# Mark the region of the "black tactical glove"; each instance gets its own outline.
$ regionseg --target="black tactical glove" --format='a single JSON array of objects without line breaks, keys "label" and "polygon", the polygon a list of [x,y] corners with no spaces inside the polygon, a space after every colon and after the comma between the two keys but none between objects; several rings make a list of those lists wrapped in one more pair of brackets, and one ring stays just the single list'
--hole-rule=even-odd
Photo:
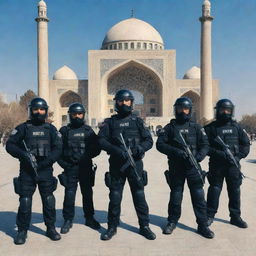
[{"label": "black tactical glove", "polygon": [[174,156],[182,160],[187,160],[188,158],[188,157],[187,153],[183,150],[177,149],[174,154],[176,155]]},{"label": "black tactical glove", "polygon": [[132,156],[136,159],[142,159],[144,156],[145,152],[143,148],[139,145],[135,146],[132,150]]},{"label": "black tactical glove", "polygon": [[200,154],[197,154],[195,157],[195,158],[197,162],[201,162],[204,158],[205,157]]},{"label": "black tactical glove", "polygon": [[29,153],[25,152],[24,153],[21,159],[19,160],[22,162],[26,165],[33,167],[31,165],[31,161],[29,155]]},{"label": "black tactical glove", "polygon": [[48,158],[42,161],[38,162],[38,169],[42,169],[46,168],[51,167],[53,163],[51,159]]}]

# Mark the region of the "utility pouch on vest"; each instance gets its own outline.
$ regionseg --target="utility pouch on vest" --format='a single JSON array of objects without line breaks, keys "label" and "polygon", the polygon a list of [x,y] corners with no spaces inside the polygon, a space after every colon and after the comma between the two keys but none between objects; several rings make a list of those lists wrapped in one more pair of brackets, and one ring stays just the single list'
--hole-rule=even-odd
[{"label": "utility pouch on vest", "polygon": [[13,180],[14,190],[16,194],[20,195],[21,189],[20,181],[19,177],[14,177]]},{"label": "utility pouch on vest", "polygon": [[92,166],[92,169],[90,177],[91,183],[92,188],[95,184],[95,178],[97,167],[98,166],[94,163]]},{"label": "utility pouch on vest", "polygon": [[164,173],[166,180],[167,183],[170,187],[170,181],[169,170],[166,170]]},{"label": "utility pouch on vest", "polygon": [[59,181],[62,186],[67,187],[68,181],[67,182],[67,177],[63,171],[62,173],[58,175],[58,177]]},{"label": "utility pouch on vest", "polygon": [[110,172],[106,172],[105,175],[105,183],[108,188],[112,187],[111,186],[111,177]]},{"label": "utility pouch on vest", "polygon": [[143,170],[142,174],[143,184],[145,187],[148,183],[148,178],[147,171]]}]

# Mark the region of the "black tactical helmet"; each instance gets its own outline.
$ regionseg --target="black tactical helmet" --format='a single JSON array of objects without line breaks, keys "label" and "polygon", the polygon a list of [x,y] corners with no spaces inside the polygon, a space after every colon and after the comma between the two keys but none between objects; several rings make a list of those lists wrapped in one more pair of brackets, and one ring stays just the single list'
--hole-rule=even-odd
[{"label": "black tactical helmet", "polygon": [[124,89],[120,89],[122,90],[117,91],[113,100],[117,101],[117,100],[121,101],[122,100],[131,100],[132,102],[134,101],[134,97],[132,93],[131,92],[131,91]]},{"label": "black tactical helmet", "polygon": [[85,113],[85,109],[83,105],[81,103],[77,102],[73,103],[69,106],[68,112],[69,114],[74,113]]},{"label": "black tactical helmet", "polygon": [[29,110],[29,117],[31,120],[35,118],[35,116],[32,111],[34,109],[38,109],[36,108],[40,109],[38,108],[44,109],[46,110],[45,117],[45,118],[47,117],[48,107],[47,103],[43,98],[37,97],[35,98],[33,98],[29,104],[28,108]]},{"label": "black tactical helmet", "polygon": [[[218,120],[227,121],[232,119],[234,112],[234,105],[231,100],[227,99],[222,99],[217,102],[215,107],[216,113],[216,119]],[[229,109],[230,111],[230,113],[221,113],[220,109]]]},{"label": "black tactical helmet", "polygon": [[[132,112],[133,108],[133,104],[134,98],[133,93],[132,95],[131,91],[124,89],[118,90],[114,98],[115,102],[115,111],[119,114],[123,116],[127,116],[128,115]],[[122,101],[125,100],[131,100],[131,106],[128,106],[124,104],[120,106],[119,107],[118,101]]]},{"label": "black tactical helmet", "polygon": [[232,102],[230,101],[232,100],[226,99],[223,99],[219,100],[216,104],[215,109],[218,110],[221,108],[224,108],[233,110],[234,108],[234,106]]},{"label": "black tactical helmet", "polygon": [[[80,127],[84,124],[85,114],[85,110],[84,106],[80,103],[79,102],[75,102],[70,105],[68,110],[69,118],[70,123],[75,127]],[[76,117],[71,117],[73,116],[71,115],[77,113],[82,113],[83,115],[83,117],[82,118]]]},{"label": "black tactical helmet", "polygon": [[[192,104],[193,106],[191,99],[187,97],[181,97],[177,99],[174,105],[174,113],[177,120],[182,121],[187,121],[191,119],[192,111]],[[189,110],[189,114],[181,113],[180,113],[177,111],[178,107],[188,108]]]}]

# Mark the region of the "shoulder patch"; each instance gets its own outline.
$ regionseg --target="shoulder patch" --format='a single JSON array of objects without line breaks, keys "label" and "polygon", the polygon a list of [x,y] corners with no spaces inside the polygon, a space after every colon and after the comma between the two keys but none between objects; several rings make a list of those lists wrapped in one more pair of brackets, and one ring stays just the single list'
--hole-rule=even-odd
[{"label": "shoulder patch", "polygon": [[18,131],[19,130],[16,129],[12,130],[13,131],[9,134],[13,136],[14,135],[18,133]]},{"label": "shoulder patch", "polygon": [[165,129],[163,128],[162,127],[161,129],[157,130],[156,134],[157,132],[157,136],[165,135],[166,133]]}]

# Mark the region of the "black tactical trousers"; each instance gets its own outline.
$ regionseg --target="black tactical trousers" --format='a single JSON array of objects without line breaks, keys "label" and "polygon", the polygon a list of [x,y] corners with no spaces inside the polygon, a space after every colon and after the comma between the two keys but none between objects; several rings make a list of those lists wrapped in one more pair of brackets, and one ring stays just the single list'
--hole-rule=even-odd
[{"label": "black tactical trousers", "polygon": [[228,166],[223,164],[222,166],[210,165],[209,173],[208,178],[210,185],[208,190],[207,199],[207,212],[208,216],[213,218],[217,212],[219,204],[219,200],[223,185],[224,179],[225,177],[226,182],[229,201],[228,208],[229,206],[230,217],[234,218],[238,218],[241,214],[240,205],[241,205],[240,200],[240,187],[242,183],[242,177],[239,170],[234,166]]},{"label": "black tactical trousers", "polygon": [[[120,221],[121,205],[123,190],[125,183],[127,178],[130,188],[135,209],[138,217],[138,221],[140,226],[147,226],[149,223],[149,209],[145,197],[144,191],[144,187],[138,186],[134,177],[133,169],[127,168],[124,173],[120,173],[120,165],[119,167],[113,163],[112,165],[110,162],[110,169],[111,181],[109,197],[110,200],[108,210],[108,227],[114,227],[118,226]],[[142,175],[143,169],[143,164],[141,160],[136,161],[137,170],[140,176]]]},{"label": "black tactical trousers", "polygon": [[55,203],[55,198],[52,191],[56,190],[57,183],[57,179],[52,176],[52,168],[48,168],[50,169],[40,170],[39,174],[40,178],[38,182],[35,181],[32,175],[22,171],[21,170],[19,178],[20,186],[20,197],[19,199],[20,203],[16,220],[16,223],[18,227],[18,230],[28,230],[31,220],[32,198],[38,184],[39,191],[41,198],[43,206],[43,214],[45,225],[48,227],[55,227],[56,216]]},{"label": "black tactical trousers", "polygon": [[186,178],[189,187],[193,208],[196,218],[198,225],[206,225],[207,221],[207,208],[203,188],[203,184],[199,175],[195,169],[186,170],[184,169],[173,168],[169,173],[170,184],[171,190],[170,194],[170,198],[168,206],[168,221],[170,222],[177,223],[181,215],[181,207],[183,196],[184,184]]},{"label": "black tactical trousers", "polygon": [[64,172],[67,177],[67,187],[65,187],[65,195],[63,205],[63,218],[66,220],[73,220],[75,213],[75,200],[78,181],[79,183],[82,196],[83,209],[85,218],[89,218],[93,216],[94,214],[93,196],[92,181],[92,172],[91,167],[82,168],[78,166],[74,166],[73,168],[67,169],[66,168]]}]

